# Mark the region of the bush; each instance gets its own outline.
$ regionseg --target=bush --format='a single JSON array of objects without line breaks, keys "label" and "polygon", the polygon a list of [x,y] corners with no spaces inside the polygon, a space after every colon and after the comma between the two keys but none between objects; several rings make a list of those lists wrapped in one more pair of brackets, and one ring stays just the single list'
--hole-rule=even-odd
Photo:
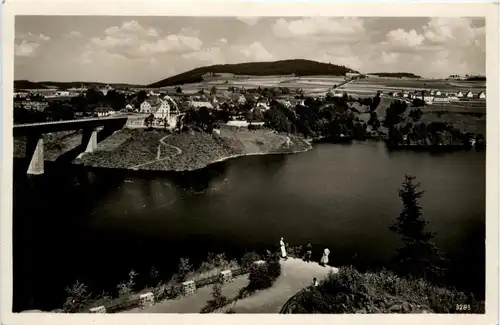
[{"label": "bush", "polygon": [[456,305],[471,305],[471,313],[484,313],[484,303],[475,301],[473,296],[459,292],[452,288],[445,288],[437,287],[422,279],[417,280],[400,277],[393,273],[384,270],[376,273],[360,273],[352,267],[340,268],[338,275],[331,273],[315,288],[310,288],[301,292],[291,299],[287,304],[285,313],[420,313],[424,312],[445,313],[457,313]]},{"label": "bush", "polygon": [[90,303],[91,295],[88,291],[86,285],[77,281],[74,285],[65,289],[68,295],[64,304],[63,307],[64,312],[74,313],[81,310]]},{"label": "bush", "polygon": [[246,269],[247,269],[252,266],[254,262],[260,260],[261,258],[257,253],[253,252],[246,252],[241,259],[241,266]]},{"label": "bush", "polygon": [[121,283],[117,285],[118,293],[119,297],[122,297],[129,294],[134,290],[135,282],[135,278],[138,274],[133,270],[132,269],[129,273],[129,277],[127,281],[125,282],[121,282]]},{"label": "bush", "polygon": [[277,261],[271,260],[264,264],[258,265],[251,267],[249,275],[249,283],[246,289],[250,291],[255,291],[265,289],[271,287],[275,281],[281,274],[281,264]]},{"label": "bush", "polygon": [[228,303],[228,298],[223,295],[222,292],[222,288],[221,284],[217,283],[213,285],[212,290],[212,299],[208,301],[208,303],[202,310],[204,313],[213,311],[214,310],[222,307]]},{"label": "bush", "polygon": [[181,258],[178,267],[177,273],[180,282],[184,282],[193,269],[193,267],[190,263],[190,262],[189,258]]},{"label": "bush", "polygon": [[298,245],[300,246],[293,246],[287,247],[287,254],[289,257],[298,258],[303,258],[305,253],[304,249],[302,245]]}]

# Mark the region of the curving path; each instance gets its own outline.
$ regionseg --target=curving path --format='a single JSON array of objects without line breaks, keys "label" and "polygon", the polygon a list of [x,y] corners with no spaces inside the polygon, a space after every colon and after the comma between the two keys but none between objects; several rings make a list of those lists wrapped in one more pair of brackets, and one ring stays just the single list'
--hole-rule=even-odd
[{"label": "curving path", "polygon": [[[183,153],[182,149],[176,146],[165,143],[164,140],[170,136],[171,135],[167,135],[159,140],[160,144],[158,146],[157,156],[156,159],[137,165],[130,167],[132,169],[136,169],[140,167],[144,166],[158,162],[164,161],[175,157]],[[160,159],[161,155],[161,147],[162,145],[173,148],[173,149],[177,151],[175,154],[167,157],[163,158]]]},{"label": "curving path", "polygon": [[[331,271],[336,274],[339,269],[329,266],[323,267],[315,262],[308,263],[296,258],[289,258],[285,261],[281,261],[282,269],[281,275],[276,281],[271,288],[257,292],[246,298],[238,300],[231,305],[235,313],[272,313],[277,314],[290,298],[302,289],[311,285],[315,276],[320,282]],[[142,309],[138,308],[126,311],[124,313],[199,313],[211,298],[212,286],[209,286],[198,289],[196,295],[183,297],[175,300],[167,300],[159,302],[148,308]],[[230,299],[236,296],[239,290],[248,284],[248,275],[236,277],[233,282],[227,284],[222,287],[222,293]]]}]

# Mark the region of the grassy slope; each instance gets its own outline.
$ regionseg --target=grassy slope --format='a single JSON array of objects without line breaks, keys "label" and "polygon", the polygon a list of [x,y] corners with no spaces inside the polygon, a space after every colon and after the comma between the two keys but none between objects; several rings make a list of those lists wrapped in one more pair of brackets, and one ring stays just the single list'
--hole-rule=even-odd
[{"label": "grassy slope", "polygon": [[316,289],[303,291],[292,298],[288,304],[287,313],[420,313],[424,312],[431,313],[457,313],[456,305],[468,305],[472,308],[466,313],[484,313],[484,302],[478,301],[471,296],[450,288],[437,287],[423,280],[411,280],[399,277],[390,272],[384,271],[373,273],[360,273],[352,267],[341,267],[338,274],[329,274]]},{"label": "grassy slope", "polygon": [[200,82],[203,80],[202,76],[208,72],[219,73],[230,73],[236,75],[257,75],[261,76],[272,75],[286,75],[295,74],[299,76],[312,75],[343,75],[347,72],[356,72],[346,67],[307,60],[284,60],[273,62],[256,62],[221,65],[215,65],[197,68],[159,81],[149,85],[149,87],[161,87]]},{"label": "grassy slope", "polygon": [[[99,144],[97,151],[82,156],[78,161],[86,166],[116,168],[131,168],[138,165],[147,164],[137,168],[145,170],[189,170],[202,168],[211,163],[233,156],[246,154],[287,153],[298,151],[303,151],[309,148],[309,145],[299,138],[291,135],[290,148],[285,148],[286,136],[272,133],[267,130],[250,131],[246,130],[236,131],[224,128],[219,136],[201,132],[187,132],[179,134],[170,134],[162,130],[147,131],[139,129],[135,130],[125,129],[118,132]],[[156,161],[159,147],[161,147],[160,154],[160,160]],[[160,138],[166,145],[160,145]],[[179,148],[181,153],[177,154]]]}]

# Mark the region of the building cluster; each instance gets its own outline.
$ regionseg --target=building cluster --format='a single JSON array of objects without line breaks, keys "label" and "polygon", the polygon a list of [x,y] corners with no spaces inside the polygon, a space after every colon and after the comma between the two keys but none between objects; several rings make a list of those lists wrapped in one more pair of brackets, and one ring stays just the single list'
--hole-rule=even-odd
[{"label": "building cluster", "polygon": [[[226,89],[201,89],[195,93],[184,93],[178,88],[149,90],[141,89],[114,89],[109,86],[93,89],[100,91],[105,98],[112,89],[122,97],[118,105],[123,108],[118,108],[116,103],[111,105],[112,98],[107,98],[97,103],[92,104],[81,97],[89,98],[89,89],[83,87],[62,90],[52,89],[41,89],[18,91],[14,94],[14,107],[32,111],[45,112],[50,115],[53,110],[62,107],[73,110],[74,118],[97,117],[104,117],[116,114],[138,115],[133,119],[138,121],[152,115],[151,124],[157,126],[176,126],[184,112],[191,109],[196,111],[203,107],[215,111],[224,109],[230,112],[230,119],[236,122],[245,120],[245,112],[265,111],[269,110],[273,99],[286,107],[293,107],[299,104],[304,104],[304,100],[296,98],[299,90],[293,92],[288,89],[281,88],[259,89],[250,89],[230,87]],[[55,102],[59,105],[50,105]]]},{"label": "building cluster", "polygon": [[426,90],[424,91],[397,91],[389,93],[390,96],[398,98],[405,98],[411,100],[415,99],[419,99],[423,101],[428,104],[439,103],[447,103],[454,102],[462,100],[472,100],[477,99],[482,100],[486,99],[486,93],[483,91],[475,94],[471,91],[465,92],[460,91],[456,93],[452,92],[442,92],[439,90]]}]

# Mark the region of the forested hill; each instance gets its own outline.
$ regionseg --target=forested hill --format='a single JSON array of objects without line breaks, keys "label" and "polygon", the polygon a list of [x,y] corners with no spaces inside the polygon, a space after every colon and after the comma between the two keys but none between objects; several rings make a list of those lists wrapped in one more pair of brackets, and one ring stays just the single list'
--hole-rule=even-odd
[{"label": "forested hill", "polygon": [[332,64],[300,59],[286,60],[271,62],[254,62],[234,64],[215,65],[197,68],[156,82],[147,86],[154,88],[200,82],[204,79],[202,76],[211,73],[218,74],[247,75],[265,76],[276,75],[289,75],[294,74],[298,76],[317,75],[328,75],[341,76],[349,72],[357,72],[347,67]]},{"label": "forested hill", "polygon": [[[89,88],[94,87],[100,88],[108,85],[107,83],[97,82],[82,82],[78,81],[72,82],[65,82],[43,81],[34,82],[27,80],[14,80],[14,89],[48,89],[52,88],[57,89],[64,89],[85,87]],[[115,83],[109,83],[110,86],[114,88],[126,88],[130,87],[135,88],[144,87],[141,85],[121,84]]]},{"label": "forested hill", "polygon": [[380,72],[376,73],[369,73],[369,75],[373,75],[381,77],[385,77],[404,78],[421,78],[421,76],[416,75],[412,73],[402,72],[393,73],[383,72]]}]

